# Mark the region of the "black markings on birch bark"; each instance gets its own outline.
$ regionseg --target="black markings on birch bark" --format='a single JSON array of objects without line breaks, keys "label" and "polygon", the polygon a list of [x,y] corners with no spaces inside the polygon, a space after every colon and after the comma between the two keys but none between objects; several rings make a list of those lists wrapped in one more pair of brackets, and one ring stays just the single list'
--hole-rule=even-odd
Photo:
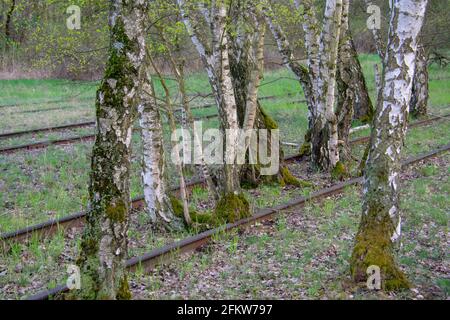
[{"label": "black markings on birch bark", "polygon": [[417,118],[426,117],[427,115],[427,109],[429,94],[429,84],[428,63],[428,59],[426,54],[426,50],[422,47],[419,47],[417,52],[415,73],[413,83],[412,91],[412,95],[410,103],[410,112],[413,117]]}]

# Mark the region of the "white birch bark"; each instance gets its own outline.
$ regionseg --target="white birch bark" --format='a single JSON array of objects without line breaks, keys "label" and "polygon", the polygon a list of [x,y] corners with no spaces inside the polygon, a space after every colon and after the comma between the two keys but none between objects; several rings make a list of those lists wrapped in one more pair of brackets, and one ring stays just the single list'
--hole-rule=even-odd
[{"label": "white birch bark", "polygon": [[139,120],[141,131],[143,155],[142,164],[142,177],[146,207],[151,221],[155,226],[158,222],[169,223],[174,219],[173,210],[170,201],[165,176],[165,161],[163,139],[163,131],[161,118],[158,106],[155,99],[155,94],[150,80],[150,76],[147,72],[141,89],[140,102],[138,106]]},{"label": "white birch bark", "polygon": [[[250,58],[255,62],[252,63],[253,67],[250,73],[250,79],[248,85],[248,89],[244,121],[243,130],[249,130],[254,128],[255,120],[257,112],[258,102],[258,90],[264,71],[264,51],[265,29],[264,21],[261,21],[261,16],[258,12],[253,12],[254,28],[254,35],[252,41],[253,45],[251,49],[252,54]],[[247,147],[249,143],[248,139],[246,143]]]},{"label": "white birch bark", "polygon": [[[371,28],[371,30],[374,40],[376,49],[378,54],[383,61],[385,57],[385,48],[381,34],[381,30],[376,28]],[[376,5],[375,1],[369,0],[365,0],[366,7],[368,8],[368,7]]]},{"label": "white birch bark", "polygon": [[312,158],[314,163],[323,169],[333,169],[339,161],[338,135],[337,120],[334,110],[335,99],[336,77],[338,50],[342,10],[342,0],[326,0],[324,19],[324,26],[320,38],[319,56],[320,58],[319,66],[318,89],[318,97],[316,109],[316,115],[312,130]]},{"label": "white birch bark", "polygon": [[353,252],[351,264],[352,274],[355,280],[359,281],[367,279],[366,270],[369,265],[377,265],[381,268],[382,284],[386,290],[393,290],[409,286],[407,280],[395,264],[393,252],[393,244],[399,240],[401,235],[401,220],[399,204],[399,184],[400,158],[407,127],[408,108],[410,100],[416,60],[417,44],[417,38],[423,23],[427,0],[393,0],[387,49],[384,62],[383,83],[381,97],[378,102],[371,138],[371,147],[364,175],[364,200],[362,217]]},{"label": "white birch bark", "polygon": [[224,0],[212,1],[210,5],[210,18],[204,17],[210,20],[211,34],[212,39],[211,46],[207,46],[205,42],[201,40],[200,32],[192,22],[188,14],[186,1],[182,0],[176,0],[180,9],[183,21],[194,45],[200,56],[208,75],[209,80],[218,106],[222,133],[226,138],[224,148],[225,151],[223,160],[224,164],[222,170],[221,188],[224,193],[233,193],[239,190],[239,184],[237,168],[234,162],[236,155],[237,133],[238,125],[236,103],[230,70],[228,46],[228,36],[226,30],[226,26],[227,12]]}]

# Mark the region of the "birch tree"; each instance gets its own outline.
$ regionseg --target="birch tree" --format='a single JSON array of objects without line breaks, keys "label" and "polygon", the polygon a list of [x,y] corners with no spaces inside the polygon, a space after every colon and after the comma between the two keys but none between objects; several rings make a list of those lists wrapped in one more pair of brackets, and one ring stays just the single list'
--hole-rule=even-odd
[{"label": "birch tree", "polygon": [[159,108],[157,101],[151,76],[148,70],[149,67],[143,67],[142,83],[140,93],[140,104],[138,105],[139,121],[141,132],[143,156],[142,163],[142,180],[147,211],[153,226],[160,226],[178,229],[180,227],[178,219],[175,217],[170,196],[165,173],[166,167],[163,134],[163,126]]},{"label": "birch tree", "polygon": [[[240,190],[239,169],[234,160],[237,154],[237,134],[239,127],[236,101],[230,68],[229,49],[229,35],[227,29],[227,7],[224,0],[211,1],[209,5],[198,5],[195,0],[193,3],[184,0],[177,0],[183,22],[207,72],[208,78],[218,107],[220,126],[223,137],[227,137],[223,142],[223,164],[217,174],[220,190],[220,197],[215,210],[217,216],[224,217],[226,221],[232,221],[250,214],[248,202]],[[209,34],[201,31],[200,24],[207,27]],[[191,15],[201,20],[194,20]]]},{"label": "birch tree", "polygon": [[317,87],[317,105],[314,111],[313,122],[311,130],[312,159],[313,163],[323,169],[332,169],[336,168],[339,162],[338,135],[338,124],[336,115],[334,111],[336,82],[337,60],[340,34],[341,28],[342,4],[342,0],[327,0],[324,14],[323,29],[320,37],[319,58],[319,73]]},{"label": "birch tree", "polygon": [[338,120],[338,134],[340,142],[340,158],[345,161],[350,159],[350,147],[349,145],[350,131],[353,119],[358,119],[364,122],[369,122],[373,113],[373,106],[368,91],[356,49],[353,40],[349,25],[349,16],[350,0],[343,0],[343,7],[338,61],[337,78],[337,87],[338,97],[336,109],[336,113]]},{"label": "birch tree", "polygon": [[131,205],[130,194],[130,166],[132,127],[135,114],[134,108],[139,85],[139,70],[145,56],[145,25],[148,13],[147,0],[111,0],[109,17],[110,39],[109,56],[104,76],[96,95],[97,135],[92,154],[89,194],[89,206],[86,217],[86,224],[81,243],[81,252],[78,261],[82,273],[81,288],[78,297],[84,299],[129,299],[131,296],[125,271],[125,264],[127,257],[127,243],[128,217]]},{"label": "birch tree", "polygon": [[400,156],[406,132],[410,98],[416,61],[417,43],[417,38],[423,23],[427,0],[393,0],[391,10],[391,16],[387,48],[385,55],[382,89],[377,105],[371,137],[371,146],[364,175],[364,199],[362,216],[351,260],[351,273],[355,281],[365,281],[367,277],[367,267],[374,265],[380,268],[383,288],[387,290],[394,290],[410,286],[407,279],[396,264],[394,254],[394,244],[400,242],[401,232],[401,218],[399,204],[399,184]]},{"label": "birch tree", "polygon": [[[309,112],[309,128],[303,145],[300,150],[301,155],[312,153],[313,163],[322,169],[331,170],[335,173],[343,171],[344,167],[340,162],[340,152],[345,156],[348,148],[348,134],[355,109],[360,117],[364,118],[371,108],[371,104],[367,89],[348,25],[348,13],[349,1],[327,1],[324,19],[321,27],[318,22],[314,0],[294,0],[297,11],[302,14],[301,20],[303,29],[306,54],[306,67],[300,65],[294,55],[286,35],[268,1],[264,10],[267,22],[276,41],[284,62],[297,76],[305,93]],[[337,89],[339,93],[339,98],[336,102],[332,95]],[[335,69],[338,61],[339,69]],[[336,89],[336,73],[338,82]],[[340,151],[339,144],[343,145]]]},{"label": "birch tree", "polygon": [[[412,93],[410,104],[410,114],[414,117],[419,118],[427,115],[427,109],[429,93],[429,87],[428,80],[429,82],[428,69],[428,54],[425,47],[423,45],[421,37],[418,38],[418,48],[416,56],[416,69],[414,73]],[[376,50],[381,59],[385,60],[385,43],[380,29],[375,28],[371,28]],[[366,7],[372,6],[377,4],[372,0],[365,0]]]},{"label": "birch tree", "polygon": [[[245,131],[253,129],[268,129],[269,153],[273,152],[269,141],[272,141],[271,130],[278,129],[278,125],[263,109],[258,99],[258,92],[264,71],[264,44],[266,28],[265,20],[261,8],[261,1],[247,0],[235,3],[230,9],[231,24],[230,29],[230,66],[237,107],[239,125]],[[255,164],[246,164],[241,167],[240,174],[241,183],[253,187],[262,182],[276,182],[301,186],[308,184],[296,179],[285,165],[283,152],[279,149],[279,167],[276,174],[269,176],[260,174],[262,166],[259,162]],[[248,160],[250,150],[248,150],[250,137],[246,135],[244,144]]]}]

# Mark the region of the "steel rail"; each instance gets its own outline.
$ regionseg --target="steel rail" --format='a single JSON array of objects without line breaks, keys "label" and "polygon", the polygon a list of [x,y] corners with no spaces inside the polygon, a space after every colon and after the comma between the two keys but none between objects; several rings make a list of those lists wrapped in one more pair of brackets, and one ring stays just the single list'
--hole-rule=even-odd
[{"label": "steel rail", "polygon": [[63,125],[52,127],[47,127],[28,130],[11,132],[0,134],[0,139],[10,138],[13,137],[25,135],[29,134],[33,134],[45,132],[50,132],[70,129],[83,127],[92,126],[96,125],[96,121],[88,121],[86,122],[74,123]]},{"label": "steel rail", "polygon": [[[315,192],[308,196],[302,196],[291,200],[283,204],[277,205],[273,207],[259,209],[250,217],[212,229],[153,250],[141,256],[129,258],[126,263],[126,267],[129,272],[133,272],[138,269],[148,273],[157,265],[171,260],[174,255],[184,253],[193,252],[204,244],[208,242],[213,236],[239,228],[249,226],[262,221],[270,219],[279,214],[280,212],[297,207],[303,206],[310,201],[317,200],[344,192],[347,187],[357,185],[363,182],[363,177],[358,177],[334,185]],[[437,149],[415,157],[410,158],[402,162],[402,168],[428,159],[450,150],[450,143]],[[34,295],[27,297],[27,300],[47,300],[60,294],[68,292],[69,288],[65,285],[60,285],[51,290],[45,290]]]}]

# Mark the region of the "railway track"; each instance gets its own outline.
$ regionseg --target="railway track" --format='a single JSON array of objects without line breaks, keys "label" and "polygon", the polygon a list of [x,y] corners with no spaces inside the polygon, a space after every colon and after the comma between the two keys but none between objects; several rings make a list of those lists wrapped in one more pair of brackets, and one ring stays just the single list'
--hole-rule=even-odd
[{"label": "railway track", "polygon": [[10,108],[22,106],[27,105],[49,104],[62,103],[76,100],[80,101],[93,100],[93,98],[91,97],[80,97],[76,95],[76,96],[69,97],[65,99],[58,99],[43,101],[34,101],[18,103],[0,105],[0,108]]},{"label": "railway track", "polygon": [[[79,212],[68,216],[56,219],[52,219],[41,223],[17,230],[0,234],[0,246],[6,247],[12,242],[24,242],[34,235],[38,235],[42,237],[49,236],[55,233],[60,229],[66,229],[79,226],[84,222],[85,212]],[[132,209],[138,209],[144,207],[144,199],[142,195],[132,200]],[[416,127],[428,124],[442,118],[437,117],[415,122],[409,126],[411,127]],[[350,140],[350,144],[353,145],[364,143],[369,140],[369,136],[362,137]],[[204,184],[206,182],[202,179],[195,179],[187,184],[188,189],[195,186]],[[289,163],[300,159],[296,154],[295,156],[286,157],[285,161]],[[171,187],[171,192],[179,192],[179,186]]]},{"label": "railway track", "polygon": [[[347,187],[361,184],[364,178],[358,177],[349,180],[315,192],[307,197],[302,196],[279,205],[273,207],[260,209],[251,217],[239,220],[239,221],[206,231],[162,247],[153,250],[141,256],[131,258],[126,262],[126,267],[129,272],[133,272],[138,269],[148,273],[157,265],[169,261],[176,254],[192,252],[211,240],[213,236],[238,228],[242,228],[266,220],[271,219],[283,211],[297,207],[304,206],[308,201],[321,199],[333,195],[339,194],[346,190]],[[426,153],[419,156],[410,158],[402,163],[402,168],[428,159],[450,150],[450,143],[435,150]],[[27,300],[46,300],[69,291],[67,285],[60,285],[51,290],[46,290],[31,296],[27,297]]]},{"label": "railway track", "polygon": [[[86,122],[75,123],[58,126],[50,127],[39,128],[35,129],[11,132],[0,134],[0,140],[32,134],[54,132],[71,129],[94,126],[96,125],[96,121],[84,121]],[[12,151],[20,150],[33,149],[45,147],[49,145],[66,144],[72,142],[79,141],[87,138],[82,136],[81,135],[77,141],[75,136],[69,139],[53,140],[45,141],[32,144],[23,145],[8,147],[0,148],[0,154],[3,153],[14,152]],[[203,109],[213,107],[216,105],[214,104],[205,104],[205,105],[191,108],[194,110],[197,109]],[[205,119],[209,119],[217,117],[219,115],[215,114],[195,118],[196,120]],[[266,96],[259,99],[262,100],[278,99],[280,96]],[[301,103],[306,101],[302,99],[298,100],[291,101],[291,103]],[[175,111],[179,111],[182,109],[178,109]],[[88,136],[92,139],[92,137]]]},{"label": "railway track", "polygon": [[[61,139],[49,140],[27,144],[12,146],[0,147],[0,154],[11,154],[19,151],[43,149],[53,145],[65,145],[77,142],[91,141],[95,139],[95,134],[88,134],[86,135],[77,136]],[[77,128],[96,125],[94,121],[80,123],[63,125],[63,126],[43,128],[26,131],[14,132],[2,134],[0,136],[0,140],[2,139],[20,136],[22,135],[56,131],[61,130]],[[450,116],[450,115],[445,115],[443,116],[437,116],[415,122],[410,125],[410,127],[414,127],[424,125]],[[193,118],[196,120],[205,120],[217,118],[219,116],[216,114]],[[291,103],[300,102],[304,100],[298,100],[293,102]],[[138,128],[133,130],[139,130]]]}]

